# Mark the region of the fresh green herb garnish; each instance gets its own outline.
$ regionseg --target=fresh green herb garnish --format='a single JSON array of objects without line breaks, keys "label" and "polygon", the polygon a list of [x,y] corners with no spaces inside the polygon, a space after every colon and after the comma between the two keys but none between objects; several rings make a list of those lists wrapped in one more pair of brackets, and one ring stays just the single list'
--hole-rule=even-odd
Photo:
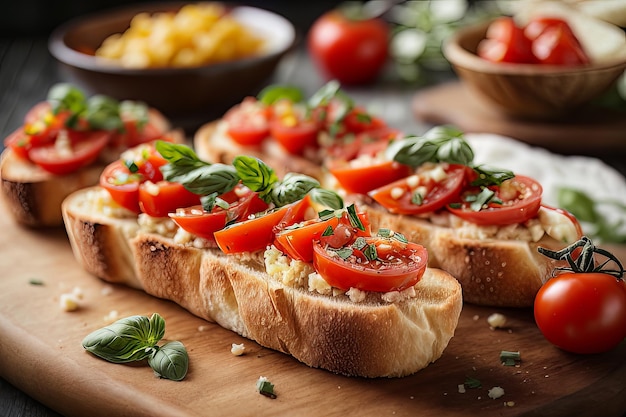
[{"label": "fresh green herb garnish", "polygon": [[464,385],[468,388],[472,389],[481,388],[482,386],[481,382],[477,379],[472,377],[467,376],[465,380]]},{"label": "fresh green herb garnish", "polygon": [[274,389],[274,385],[271,383],[265,377],[261,377],[257,380],[256,385],[256,387],[259,393],[270,398],[275,399],[276,395]]},{"label": "fresh green herb garnish", "polygon": [[29,281],[30,286],[31,285],[40,286],[44,285],[44,281],[40,279],[34,278],[29,279]]},{"label": "fresh green herb garnish", "polygon": [[479,211],[488,204],[502,204],[501,200],[497,198],[495,192],[488,188],[483,187],[480,193],[476,194],[468,195],[464,198],[466,202],[470,203],[470,209],[477,212]]},{"label": "fresh green herb garnish", "polygon": [[362,231],[365,231],[366,229],[356,211],[356,208],[354,204],[352,204],[347,207],[348,218],[352,226]]},{"label": "fresh green herb garnish", "polygon": [[471,183],[472,186],[480,186],[501,185],[505,181],[514,178],[515,174],[511,171],[505,170],[501,170],[493,168],[486,167],[485,165],[480,165],[472,167],[478,174],[478,178]]},{"label": "fresh green herb garnish", "polygon": [[390,159],[412,167],[417,167],[422,165],[427,162],[446,162],[455,164],[470,165],[474,156],[473,150],[464,138],[462,131],[450,126],[438,126],[431,129],[421,136],[409,136],[391,143],[386,150],[386,156]]},{"label": "fresh green herb garnish", "polygon": [[360,236],[356,238],[352,245],[352,247],[358,250],[362,250],[361,251],[367,246],[367,242],[365,238],[361,236]]},{"label": "fresh green herb garnish", "polygon": [[362,251],[364,255],[368,260],[372,261],[377,259],[378,258],[377,249],[375,244],[368,244]]},{"label": "fresh green herb garnish", "polygon": [[[277,208],[302,199],[308,194],[314,202],[335,209],[343,209],[343,201],[339,195],[332,191],[320,188],[320,183],[315,179],[304,174],[288,173],[281,182],[272,168],[259,159],[254,157],[243,155],[237,156],[231,165],[217,163],[213,164],[201,160],[191,148],[185,145],[171,143],[163,141],[156,141],[156,150],[169,162],[160,168],[165,180],[181,183],[185,188],[194,193],[203,196],[207,196],[211,194],[221,195],[233,189],[237,184],[241,183],[255,192],[267,203],[273,203]],[[207,203],[211,203],[211,198],[207,198]]]},{"label": "fresh green herb garnish", "polygon": [[149,116],[148,107],[145,103],[130,101],[119,101],[111,97],[103,95],[95,95],[88,98],[79,88],[67,83],[60,83],[53,86],[49,91],[47,99],[51,106],[52,112],[56,115],[62,112],[68,112],[69,115],[65,122],[66,126],[76,129],[84,128],[78,123],[81,119],[87,121],[89,128],[95,129],[124,131],[124,125],[121,114],[130,115],[137,121],[137,125],[140,129],[148,123]]},{"label": "fresh green herb garnish", "polygon": [[188,357],[185,347],[179,342],[169,342],[160,347],[156,344],[163,338],[165,331],[165,321],[158,313],[154,313],[150,318],[138,315],[121,319],[112,324],[95,331],[86,336],[82,342],[82,346],[91,353],[110,362],[118,364],[139,361],[146,359],[154,371],[161,377],[174,380],[181,380],[185,377],[188,367]]},{"label": "fresh green herb garnish", "polygon": [[334,250],[334,251],[341,259],[346,260],[353,254],[353,250],[347,247],[343,247],[345,248],[342,248]]},{"label": "fresh green herb garnish", "polygon": [[301,89],[292,86],[276,85],[270,85],[261,90],[261,91],[257,96],[258,100],[267,105],[271,105],[282,99],[287,99],[294,103],[304,102],[304,95]]},{"label": "fresh green herb garnish", "polygon": [[521,355],[519,351],[501,351],[500,356],[500,361],[506,366],[515,366],[520,360],[521,362]]}]

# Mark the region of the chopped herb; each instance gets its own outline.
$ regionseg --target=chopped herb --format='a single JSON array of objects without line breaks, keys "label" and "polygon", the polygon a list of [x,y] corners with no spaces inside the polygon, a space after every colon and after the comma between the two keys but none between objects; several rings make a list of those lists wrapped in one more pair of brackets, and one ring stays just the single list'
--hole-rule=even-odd
[{"label": "chopped herb", "polygon": [[335,250],[335,251],[340,258],[344,260],[348,259],[353,253],[352,249],[348,248],[341,248],[337,250]]},{"label": "chopped herb", "polygon": [[332,227],[332,226],[329,225],[324,231],[321,236],[329,236],[333,235],[334,231]]},{"label": "chopped herb", "polygon": [[135,173],[138,172],[139,168],[137,164],[136,164],[134,160],[125,160],[124,163],[124,165],[128,168],[131,173]]},{"label": "chopped herb", "polygon": [[464,385],[468,388],[472,389],[481,388],[482,386],[481,382],[477,379],[472,377],[467,376],[465,380]]},{"label": "chopped herb", "polygon": [[500,356],[500,361],[506,366],[515,366],[520,360],[521,362],[521,355],[519,351],[514,352],[512,351],[501,351]]},{"label": "chopped herb", "polygon": [[394,233],[391,229],[384,228],[380,228],[377,233],[378,236],[386,238],[391,238]]},{"label": "chopped herb", "polygon": [[29,280],[29,284],[31,285],[40,286],[44,285],[44,281],[36,278],[32,278]]},{"label": "chopped herb", "polygon": [[361,221],[356,211],[356,208],[354,204],[351,204],[351,205],[347,207],[348,217],[350,222],[352,226],[362,231],[365,231],[365,227]]},{"label": "chopped herb", "polygon": [[490,203],[498,204],[502,204],[502,201],[497,198],[494,191],[488,188],[484,187],[479,194],[467,196],[465,201],[470,202],[470,209],[477,212],[481,210],[484,206]]},{"label": "chopped herb", "polygon": [[484,165],[473,166],[474,171],[478,172],[478,178],[471,182],[471,186],[480,186],[501,185],[505,181],[514,178],[515,174],[511,171],[507,170],[502,170],[493,168],[489,168]]},{"label": "chopped herb", "polygon": [[352,247],[358,250],[363,250],[367,244],[365,238],[360,236],[361,237],[357,237],[352,245]]},{"label": "chopped herb", "polygon": [[372,261],[377,259],[378,257],[376,246],[375,244],[369,244],[363,251],[364,256],[369,260]]},{"label": "chopped herb", "polygon": [[415,190],[412,194],[411,199],[411,203],[417,205],[422,205],[424,200],[424,198],[422,194],[417,190]]},{"label": "chopped herb", "polygon": [[259,377],[259,378],[256,383],[256,386],[259,393],[270,398],[275,399],[276,395],[274,391],[274,385],[266,379],[268,378],[263,377]]}]

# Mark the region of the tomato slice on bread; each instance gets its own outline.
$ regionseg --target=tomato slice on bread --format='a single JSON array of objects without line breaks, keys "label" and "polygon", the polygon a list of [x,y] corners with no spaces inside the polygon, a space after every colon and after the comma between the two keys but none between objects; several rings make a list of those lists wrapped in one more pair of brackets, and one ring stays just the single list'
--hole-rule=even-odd
[{"label": "tomato slice on bread", "polygon": [[344,290],[354,288],[365,291],[386,292],[404,290],[418,283],[426,270],[428,259],[427,249],[416,243],[404,242],[394,238],[377,237],[359,237],[352,242],[340,248],[331,248],[316,241],[313,246],[314,252],[313,264],[316,270],[329,285]]},{"label": "tomato slice on bread", "polygon": [[468,167],[455,164],[434,165],[427,169],[373,190],[368,193],[373,199],[392,213],[401,214],[422,214],[436,211],[458,198],[460,192],[464,184]]},{"label": "tomato slice on bread", "polygon": [[268,206],[264,201],[259,198],[258,194],[253,192],[248,189],[246,193],[238,196],[234,193],[228,193],[228,196],[224,195],[219,197],[225,200],[229,204],[229,208],[223,208],[216,204],[210,212],[203,209],[202,205],[198,205],[176,209],[175,213],[170,213],[169,216],[178,226],[192,234],[205,239],[214,241],[214,232],[222,229],[229,223],[237,220],[242,221],[248,218],[249,215],[266,210]]},{"label": "tomato slice on bread", "polygon": [[[516,174],[514,178],[505,181],[499,186],[491,186],[486,188],[468,187],[462,193],[458,202],[448,205],[448,210],[458,217],[478,225],[503,225],[519,223],[523,223],[536,216],[541,206],[542,188],[540,184],[532,178]],[[481,198],[481,194],[493,196],[489,200],[485,201]]]},{"label": "tomato slice on bread", "polygon": [[256,217],[232,224],[225,228],[214,233],[215,240],[219,248],[225,253],[257,252],[264,249],[273,242],[276,230],[279,230],[293,224],[304,220],[306,211],[310,204],[309,198],[305,198],[298,201],[263,213],[259,213]]},{"label": "tomato slice on bread", "polygon": [[56,175],[64,175],[69,174],[91,164],[98,159],[99,155],[109,142],[112,133],[105,131],[93,131],[85,133],[80,132],[82,139],[74,142],[68,137],[61,146],[60,143],[61,139],[57,137],[57,142],[45,145],[33,147],[27,151],[29,159],[34,163],[46,171]]}]

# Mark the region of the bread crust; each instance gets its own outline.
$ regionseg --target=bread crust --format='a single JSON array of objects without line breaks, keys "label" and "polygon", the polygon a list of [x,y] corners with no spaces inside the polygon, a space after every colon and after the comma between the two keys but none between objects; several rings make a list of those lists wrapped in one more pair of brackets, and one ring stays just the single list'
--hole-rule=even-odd
[{"label": "bread crust", "polygon": [[[538,253],[536,247],[541,246],[559,250],[566,245],[546,236],[538,242],[529,242],[524,240],[478,239],[463,238],[458,236],[454,229],[435,225],[427,220],[416,217],[390,213],[365,196],[347,195],[346,201],[355,202],[361,210],[367,211],[373,228],[385,227],[403,234],[410,240],[424,245],[429,250],[429,267],[444,269],[459,280],[462,286],[464,301],[479,305],[501,307],[532,307],[536,294],[545,281],[550,278],[556,262]],[[217,122],[211,122],[200,129],[194,138],[194,145],[199,156],[219,162],[230,163],[237,154],[249,153],[249,149],[234,145],[219,132]],[[327,174],[322,167],[300,157],[273,152],[266,149],[256,149],[255,155],[280,171],[279,175],[284,175],[289,170],[294,171],[305,170],[324,184]],[[316,169],[312,169],[310,165],[315,165]]]},{"label": "bread crust", "polygon": [[[2,195],[10,212],[18,223],[35,228],[58,227],[63,226],[61,207],[63,200],[73,192],[83,188],[98,184],[100,174],[107,165],[106,161],[97,162],[68,175],[54,175],[19,157],[7,147],[0,156],[0,176],[2,187]],[[161,113],[154,109],[149,109],[150,121],[162,131],[169,131],[170,123]],[[182,137],[175,133],[175,137],[181,142]]]},{"label": "bread crust", "polygon": [[[171,239],[157,234],[134,231],[128,234],[135,219],[115,219],[89,209],[88,198],[89,190],[82,190],[71,195],[62,205],[71,244],[78,261],[87,271],[108,281],[131,284],[156,297],[174,301],[195,315],[222,326],[267,347],[290,355],[310,366],[349,376],[374,377],[400,377],[415,373],[440,357],[454,333],[462,307],[462,293],[458,281],[442,270],[429,268],[415,288],[416,296],[395,302],[353,302],[346,296],[327,296],[284,285],[264,272],[261,261],[243,260],[236,256],[223,254],[218,249],[200,249],[176,243]],[[109,247],[118,243],[125,238],[130,249]],[[131,269],[125,267],[130,261],[135,266]],[[134,276],[122,276],[120,270]]]}]

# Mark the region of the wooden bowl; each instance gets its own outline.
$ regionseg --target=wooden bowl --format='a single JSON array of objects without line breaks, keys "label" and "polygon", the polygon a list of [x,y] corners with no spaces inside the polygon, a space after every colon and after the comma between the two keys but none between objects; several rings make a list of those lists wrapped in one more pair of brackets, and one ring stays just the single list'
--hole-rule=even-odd
[{"label": "wooden bowl", "polygon": [[444,42],[442,51],[459,77],[470,89],[487,102],[508,115],[521,118],[544,119],[553,119],[560,118],[584,106],[607,91],[624,72],[626,68],[626,58],[622,58],[573,67],[531,64],[493,63],[476,55],[477,44],[484,38],[489,22],[461,29]]},{"label": "wooden bowl", "polygon": [[238,60],[195,67],[132,69],[96,57],[88,51],[95,51],[106,37],[114,33],[121,33],[127,29],[132,18],[140,12],[178,11],[185,3],[155,3],[151,4],[137,4],[81,17],[63,24],[53,31],[49,39],[49,52],[56,58],[69,81],[74,82],[93,94],[100,93],[119,99],[141,100],[156,108],[180,124],[197,124],[219,117],[228,109],[239,102],[246,96],[256,94],[269,83],[274,72],[281,59],[296,44],[296,34],[293,24],[281,16],[259,8],[240,6],[230,8],[230,14],[265,40],[266,48],[262,55]]}]

